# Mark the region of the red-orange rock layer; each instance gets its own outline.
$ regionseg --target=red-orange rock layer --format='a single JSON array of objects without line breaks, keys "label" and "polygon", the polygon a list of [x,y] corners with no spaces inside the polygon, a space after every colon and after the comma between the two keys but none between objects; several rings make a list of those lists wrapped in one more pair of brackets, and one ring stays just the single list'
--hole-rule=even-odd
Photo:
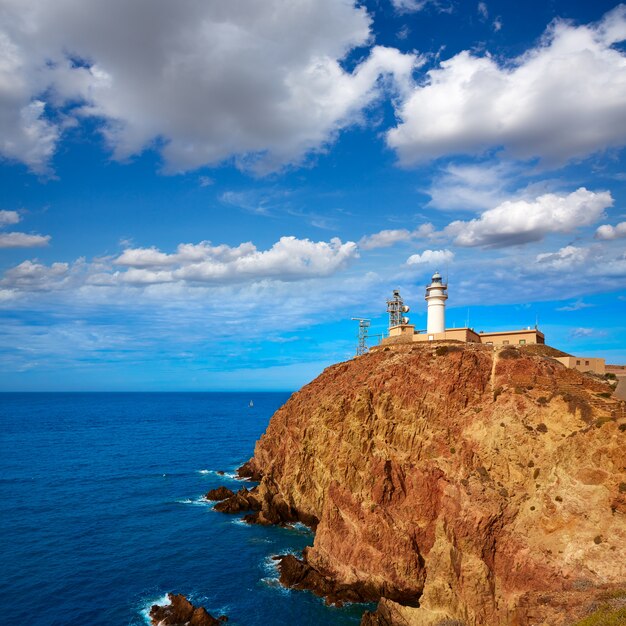
[{"label": "red-orange rock layer", "polygon": [[626,414],[623,403],[609,396],[606,383],[570,369],[551,359],[524,349],[438,343],[389,347],[329,368],[295,395],[274,415],[245,470],[263,478],[258,490],[262,519],[273,519],[275,504],[296,518],[318,522],[313,548],[305,552],[306,563],[338,584],[377,590],[382,598],[379,622],[420,626],[455,619],[468,625],[567,624],[585,608],[598,590],[626,584]]}]

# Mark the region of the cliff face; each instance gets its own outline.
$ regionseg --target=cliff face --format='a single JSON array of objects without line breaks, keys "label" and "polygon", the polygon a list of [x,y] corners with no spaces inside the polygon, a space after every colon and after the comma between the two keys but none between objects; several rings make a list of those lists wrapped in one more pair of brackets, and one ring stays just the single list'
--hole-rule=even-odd
[{"label": "cliff face", "polygon": [[608,397],[608,386],[525,349],[507,348],[496,351],[488,345],[395,345],[331,367],[297,393],[273,417],[248,466],[263,475],[259,491],[264,516],[271,517],[273,508],[288,508],[305,520],[319,520],[313,546],[305,554],[307,564],[342,585],[365,585],[382,597],[378,612],[367,623],[429,625],[456,619],[468,625],[570,624],[603,589],[626,584],[626,416],[623,403]]}]

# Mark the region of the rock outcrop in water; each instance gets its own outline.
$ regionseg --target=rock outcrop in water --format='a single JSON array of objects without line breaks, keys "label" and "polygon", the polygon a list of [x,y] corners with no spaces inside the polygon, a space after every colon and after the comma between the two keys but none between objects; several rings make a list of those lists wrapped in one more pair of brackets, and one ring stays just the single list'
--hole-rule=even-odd
[{"label": "rock outcrop in water", "polygon": [[213,501],[221,501],[234,496],[235,494],[233,491],[223,486],[219,487],[211,490],[204,496],[206,500]]},{"label": "rock outcrop in water", "polygon": [[213,617],[202,607],[194,607],[184,595],[170,593],[168,596],[170,604],[166,605],[152,605],[150,612],[150,618],[153,626],[222,626],[228,619],[224,616],[217,619]]},{"label": "rock outcrop in water", "polygon": [[329,368],[292,397],[274,416],[242,473],[262,480],[255,493],[261,508],[256,517],[268,521],[289,517],[316,527],[315,541],[300,564],[282,561],[281,574],[305,588],[307,579],[316,581],[313,590],[333,600],[334,589],[367,591],[367,599],[381,599],[376,613],[364,615],[363,624],[426,626],[441,624],[492,625],[571,624],[603,592],[626,585],[626,415],[623,403],[611,397],[606,383],[565,367],[544,355],[550,351],[542,346],[493,350],[492,346],[439,344],[389,346]]},{"label": "rock outcrop in water", "polygon": [[224,513],[236,513],[253,510],[255,511],[261,509],[261,503],[257,497],[255,489],[249,490],[246,488],[242,488],[236,493],[229,496],[228,495],[214,506],[214,510]]}]

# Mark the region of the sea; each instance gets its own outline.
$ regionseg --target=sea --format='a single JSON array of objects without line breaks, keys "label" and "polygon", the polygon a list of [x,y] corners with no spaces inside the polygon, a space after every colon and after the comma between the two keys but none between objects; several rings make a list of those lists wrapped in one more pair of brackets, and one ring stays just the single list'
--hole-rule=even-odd
[{"label": "sea", "polygon": [[300,524],[290,528],[250,526],[242,522],[240,517],[217,513],[201,496],[221,484],[234,490],[255,484],[236,480],[235,469],[252,455],[255,442],[264,431],[272,414],[288,399],[288,393],[0,393],[0,623],[7,625],[146,626],[151,604],[162,603],[167,592],[181,593],[216,616],[226,614],[234,626],[357,625],[364,610],[372,607],[356,604],[340,608],[329,607],[309,592],[288,590],[279,585],[273,555],[299,553],[314,541],[312,533]]}]

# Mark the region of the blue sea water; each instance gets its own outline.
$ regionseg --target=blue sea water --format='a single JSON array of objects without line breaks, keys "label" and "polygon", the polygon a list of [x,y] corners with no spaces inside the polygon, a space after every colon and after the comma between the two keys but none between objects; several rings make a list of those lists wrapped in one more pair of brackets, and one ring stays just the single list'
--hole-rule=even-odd
[{"label": "blue sea water", "polygon": [[252,455],[254,444],[266,427],[271,415],[289,396],[284,393],[122,393],[46,394],[0,394],[0,592],[2,599],[0,622],[9,625],[146,625],[146,610],[169,591],[184,594],[214,615],[227,614],[232,625],[356,625],[365,607],[358,605],[332,609],[308,592],[287,591],[278,585],[270,556],[291,551],[297,553],[314,540],[306,528],[283,529],[248,526],[235,517],[217,513],[200,496],[221,483],[236,490],[242,483],[229,476],[217,476],[216,470],[231,472]]}]

